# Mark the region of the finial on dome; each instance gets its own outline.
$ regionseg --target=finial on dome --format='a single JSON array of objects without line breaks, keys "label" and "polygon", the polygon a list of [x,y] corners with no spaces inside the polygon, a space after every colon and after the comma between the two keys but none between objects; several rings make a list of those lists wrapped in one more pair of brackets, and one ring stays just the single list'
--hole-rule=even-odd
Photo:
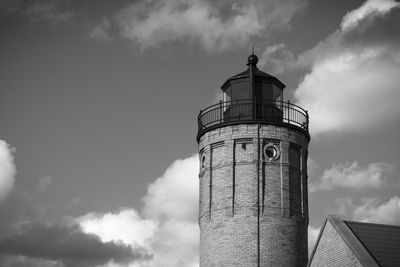
[{"label": "finial on dome", "polygon": [[248,57],[248,61],[247,65],[249,66],[251,65],[256,67],[256,66],[258,62],[258,57],[254,54],[254,50],[253,53]]},{"label": "finial on dome", "polygon": [[252,52],[250,56],[248,57],[248,61],[247,66],[253,65],[252,66],[256,67],[256,66],[258,62],[258,58],[254,53],[254,46],[252,43],[251,48],[251,52]]}]

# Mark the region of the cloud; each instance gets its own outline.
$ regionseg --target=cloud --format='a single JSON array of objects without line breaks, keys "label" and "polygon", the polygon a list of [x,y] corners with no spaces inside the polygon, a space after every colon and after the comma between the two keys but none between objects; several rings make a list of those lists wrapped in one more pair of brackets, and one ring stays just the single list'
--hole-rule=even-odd
[{"label": "cloud", "polygon": [[1,201],[0,202],[0,239],[6,236],[11,233],[15,230],[14,228],[24,222],[34,220],[41,217],[43,212],[42,208],[35,200],[31,195],[21,191],[16,187],[9,196]]},{"label": "cloud", "polygon": [[353,212],[353,219],[360,221],[378,223],[389,224],[400,225],[400,196],[395,196],[386,202],[382,203],[376,198],[364,199],[362,205],[355,208]]},{"label": "cloud", "polygon": [[91,213],[81,217],[77,220],[86,233],[93,233],[98,235],[103,242],[118,241],[125,243],[123,244],[133,245],[137,244],[141,246],[145,246],[148,239],[152,237],[158,226],[155,221],[141,218],[139,214],[133,209],[126,208],[114,213],[101,214]]},{"label": "cloud", "polygon": [[121,30],[121,36],[138,44],[143,48],[158,47],[164,44],[179,41],[188,41],[199,44],[208,51],[218,51],[246,46],[251,38],[263,36],[265,32],[287,28],[292,16],[305,5],[306,1],[302,0],[266,1],[256,0],[246,1],[239,3],[235,1],[181,0],[145,0],[135,2],[122,9],[115,17],[116,22]]},{"label": "cloud", "polygon": [[164,174],[148,187],[148,192],[144,199],[144,213],[147,217],[160,220],[164,218],[190,222],[197,222],[198,211],[192,207],[197,207],[198,203],[198,174],[199,164],[197,155],[193,155],[192,157],[181,160],[177,160],[167,168]]},{"label": "cloud", "polygon": [[310,117],[310,131],[314,136],[325,132],[357,132],[365,130],[372,131],[379,128],[386,122],[396,120],[400,114],[400,90],[398,90],[400,66],[400,38],[398,34],[398,25],[400,25],[400,4],[395,1],[376,1],[372,0],[346,15],[342,21],[341,28],[310,50],[298,56],[297,62],[293,65],[310,69],[296,89],[295,96],[297,103],[309,111]]},{"label": "cloud", "polygon": [[0,250],[2,255],[21,255],[30,258],[36,258],[59,262],[67,266],[94,266],[105,263],[111,260],[122,263],[135,260],[144,260],[150,257],[143,248],[137,247],[131,247],[121,243],[107,242],[103,242],[95,235],[84,233],[78,225],[74,224],[57,224],[29,223],[24,225],[15,233],[0,241]]},{"label": "cloud", "polygon": [[352,11],[347,13],[343,18],[341,24],[341,30],[348,30],[358,26],[361,21],[365,18],[373,15],[377,15],[384,14],[397,5],[396,1],[390,0],[370,0],[365,2],[362,6]]},{"label": "cloud", "polygon": [[315,228],[311,226],[308,226],[308,252],[309,256],[311,254],[315,244],[318,238],[320,230],[320,228]]},{"label": "cloud", "polygon": [[29,1],[19,0],[5,0],[0,3],[0,14],[19,14],[28,18],[29,20],[34,22],[39,21],[45,21],[55,25],[61,23],[70,22],[75,15],[74,11],[70,8],[70,0],[33,0]]},{"label": "cloud", "polygon": [[[199,230],[197,219],[198,213],[197,209],[198,203],[198,155],[194,155],[188,158],[174,161],[164,174],[148,187],[148,191],[144,199],[143,215],[130,208],[124,208],[114,213],[98,214],[91,213],[76,219],[82,228],[84,232],[97,235],[104,242],[114,241],[129,245],[138,245],[143,247],[154,256],[151,260],[141,263],[140,267],[157,267],[168,266],[191,267],[198,266]],[[106,266],[122,266],[116,263]],[[138,266],[133,262],[128,266]]]},{"label": "cloud", "polygon": [[43,259],[24,257],[26,256],[16,255],[0,255],[0,263],[2,267],[27,267],[25,266],[34,267],[65,267],[61,262]]},{"label": "cloud", "polygon": [[315,160],[311,158],[308,158],[307,162],[307,166],[308,178],[309,182],[312,182],[317,179],[317,172],[319,167]]},{"label": "cloud", "polygon": [[111,21],[107,18],[103,17],[100,23],[95,26],[89,34],[89,38],[104,42],[110,42],[114,41],[114,39],[111,35],[110,31],[112,26]]},{"label": "cloud", "polygon": [[343,197],[335,199],[335,203],[337,206],[337,210],[335,213],[340,215],[344,217],[348,217],[353,212],[356,207],[356,206],[354,203],[352,198],[348,196],[344,197]]},{"label": "cloud", "polygon": [[[198,254],[199,246],[199,229],[197,221],[198,189],[198,154],[191,157],[174,161],[165,173],[149,186],[147,195],[143,200],[144,205],[142,214],[131,208],[123,208],[111,213],[89,213],[78,218],[69,219],[68,223],[42,223],[44,209],[35,200],[32,195],[17,188],[9,196],[0,202],[0,266],[9,267],[29,266],[56,267],[75,267],[86,266],[109,267],[149,267],[168,266],[191,267],[198,266],[199,258]],[[48,177],[39,180],[38,189],[47,187],[52,179]]]},{"label": "cloud", "polygon": [[310,183],[309,190],[311,192],[322,190],[331,190],[335,188],[350,188],[356,190],[362,190],[368,188],[378,188],[383,186],[385,182],[385,175],[393,169],[393,166],[387,163],[372,163],[364,168],[360,167],[357,161],[352,163],[340,164],[334,164],[331,169],[325,170],[321,178],[320,179]]},{"label": "cloud", "polygon": [[271,46],[267,47],[261,56],[259,63],[260,67],[265,67],[268,71],[276,75],[279,74],[295,65],[296,61],[295,55],[293,53],[287,46],[287,45],[283,43],[278,43],[280,44],[275,44]]},{"label": "cloud", "polygon": [[4,141],[0,139],[0,200],[4,199],[8,195],[12,189],[15,181],[16,167],[14,163],[14,158],[13,154],[15,151],[15,149],[11,147]]},{"label": "cloud", "polygon": [[400,196],[395,196],[385,202],[379,197],[363,198],[359,201],[354,201],[353,197],[345,197],[334,200],[338,206],[337,212],[335,212],[344,218],[356,221],[387,224],[400,225]]}]

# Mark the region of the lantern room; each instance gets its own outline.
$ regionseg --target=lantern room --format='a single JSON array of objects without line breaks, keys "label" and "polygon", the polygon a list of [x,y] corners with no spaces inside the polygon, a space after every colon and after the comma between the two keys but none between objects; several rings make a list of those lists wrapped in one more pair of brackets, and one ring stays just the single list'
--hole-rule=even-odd
[{"label": "lantern room", "polygon": [[308,114],[304,109],[292,103],[283,101],[283,90],[285,86],[280,80],[273,76],[261,71],[257,67],[258,59],[256,55],[252,54],[248,57],[247,70],[227,79],[221,87],[223,94],[221,101],[200,111],[198,118],[198,140],[206,132],[216,128],[237,124],[266,124],[283,125],[297,128],[308,136]]},{"label": "lantern room", "polygon": [[242,100],[251,100],[260,103],[264,102],[283,101],[283,90],[285,86],[282,82],[275,77],[261,71],[257,67],[258,57],[253,54],[248,57],[247,70],[231,77],[225,81],[221,88],[223,92],[223,97],[222,101],[226,102]]}]

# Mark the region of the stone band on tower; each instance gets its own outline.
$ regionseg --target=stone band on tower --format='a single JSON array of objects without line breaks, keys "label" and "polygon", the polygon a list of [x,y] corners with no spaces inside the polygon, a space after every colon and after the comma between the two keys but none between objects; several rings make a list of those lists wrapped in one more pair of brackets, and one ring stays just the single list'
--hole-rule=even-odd
[{"label": "stone band on tower", "polygon": [[228,79],[222,86],[223,98],[220,102],[201,111],[198,117],[198,131],[197,140],[199,145],[200,167],[199,177],[200,181],[199,219],[200,231],[200,267],[244,266],[248,267],[271,266],[307,266],[308,195],[307,190],[307,154],[310,137],[308,131],[309,118],[307,112],[300,107],[283,100],[283,90],[285,85],[275,77],[261,71],[257,67],[258,58],[253,54],[248,57],[248,69]]}]

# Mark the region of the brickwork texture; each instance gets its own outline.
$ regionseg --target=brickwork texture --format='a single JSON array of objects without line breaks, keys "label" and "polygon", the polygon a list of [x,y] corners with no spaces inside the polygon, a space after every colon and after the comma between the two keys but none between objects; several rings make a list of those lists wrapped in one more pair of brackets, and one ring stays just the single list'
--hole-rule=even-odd
[{"label": "brickwork texture", "polygon": [[340,267],[344,266],[349,267],[361,267],[363,266],[358,259],[336,231],[328,220],[323,232],[313,258],[309,265],[311,267]]},{"label": "brickwork texture", "polygon": [[[199,143],[200,169],[199,175],[200,183],[199,219],[201,235],[200,248],[200,267],[244,266],[248,267],[273,266],[307,266],[307,237],[308,215],[307,186],[307,158],[308,140],[305,134],[294,128],[273,125],[241,124],[214,129],[201,136]],[[272,159],[265,151],[266,147],[275,147],[277,154]]]}]

